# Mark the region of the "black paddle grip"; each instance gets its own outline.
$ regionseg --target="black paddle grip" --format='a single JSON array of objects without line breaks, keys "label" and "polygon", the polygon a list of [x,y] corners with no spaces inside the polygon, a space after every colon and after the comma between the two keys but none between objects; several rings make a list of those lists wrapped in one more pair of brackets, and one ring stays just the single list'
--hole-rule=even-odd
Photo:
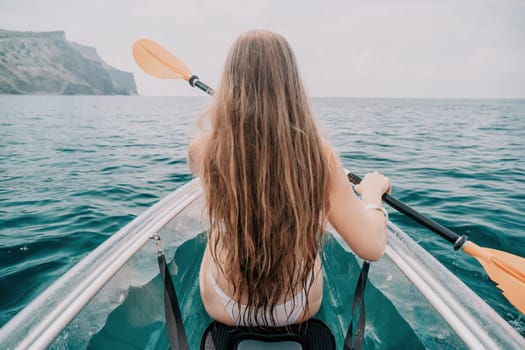
[{"label": "black paddle grip", "polygon": [[198,76],[194,75],[193,75],[188,79],[188,83],[193,87],[196,87],[200,89],[210,95],[212,95],[214,94],[214,90],[212,88],[200,81]]}]

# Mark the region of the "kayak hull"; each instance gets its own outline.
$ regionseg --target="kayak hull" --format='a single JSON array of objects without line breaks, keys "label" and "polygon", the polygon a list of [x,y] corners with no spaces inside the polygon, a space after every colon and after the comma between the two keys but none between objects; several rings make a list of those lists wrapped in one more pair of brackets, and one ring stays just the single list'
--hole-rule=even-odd
[{"label": "kayak hull", "polygon": [[[167,348],[168,342],[164,319],[162,289],[157,263],[155,243],[150,239],[154,234],[160,234],[165,255],[173,258],[169,266],[178,294],[186,330],[190,340],[190,348],[196,348],[201,335],[210,320],[203,309],[198,288],[198,272],[205,242],[202,191],[199,179],[195,179],[160,201],[106,241],[76,265],[17,315],[0,330],[0,343],[5,349],[49,348],[125,348],[128,343],[147,349]],[[365,348],[395,348],[402,340],[405,349],[407,339],[414,339],[413,348],[441,348],[518,349],[525,348],[525,340],[493,310],[449,271],[395,225],[389,223],[389,237],[385,256],[381,261],[372,263],[365,295],[367,323],[365,330]],[[317,316],[333,330],[339,349],[349,323],[351,302],[361,262],[341,241],[337,234],[326,234],[324,257],[325,286],[323,304]]]}]

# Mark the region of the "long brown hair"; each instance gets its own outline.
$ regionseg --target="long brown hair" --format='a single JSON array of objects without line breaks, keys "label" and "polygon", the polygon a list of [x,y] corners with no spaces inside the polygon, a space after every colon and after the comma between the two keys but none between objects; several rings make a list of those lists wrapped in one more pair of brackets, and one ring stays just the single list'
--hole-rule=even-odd
[{"label": "long brown hair", "polygon": [[[329,207],[327,195],[329,172],[325,149],[316,127],[299,73],[294,55],[287,41],[280,35],[266,31],[251,31],[238,38],[229,52],[220,84],[210,111],[211,119],[211,136],[204,156],[202,178],[204,185],[210,224],[210,242],[216,242],[211,248],[215,262],[219,265],[233,291],[235,300],[246,300],[247,310],[242,316],[245,323],[272,324],[274,307],[284,295],[287,300],[303,288],[308,294],[313,282],[311,275],[320,246]],[[219,264],[217,249],[219,245],[225,252]],[[269,317],[257,318],[257,312],[262,309]]]}]

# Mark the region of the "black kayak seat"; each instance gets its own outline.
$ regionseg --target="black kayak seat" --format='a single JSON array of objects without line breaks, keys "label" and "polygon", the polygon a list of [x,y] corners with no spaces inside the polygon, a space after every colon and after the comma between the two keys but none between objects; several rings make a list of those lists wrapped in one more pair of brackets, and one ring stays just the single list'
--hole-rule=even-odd
[{"label": "black kayak seat", "polygon": [[273,350],[311,350],[316,349],[325,350],[335,350],[335,339],[331,331],[321,320],[311,319],[303,323],[282,327],[255,328],[251,327],[233,327],[222,324],[216,321],[212,322],[205,330],[201,340],[200,350],[260,350],[264,349]]}]

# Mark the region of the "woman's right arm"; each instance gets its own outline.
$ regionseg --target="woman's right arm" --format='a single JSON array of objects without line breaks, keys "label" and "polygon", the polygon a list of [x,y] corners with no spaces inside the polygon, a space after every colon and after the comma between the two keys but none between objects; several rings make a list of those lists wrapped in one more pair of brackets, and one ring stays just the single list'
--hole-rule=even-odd
[{"label": "woman's right arm", "polygon": [[365,209],[366,204],[381,207],[381,198],[383,194],[390,191],[391,186],[388,178],[378,173],[369,173],[363,179],[360,185],[356,187],[356,191],[362,196],[362,202],[356,195],[337,156],[334,152],[330,152],[331,162],[331,175],[329,189],[330,210],[328,219],[332,225],[354,252],[361,258],[372,261],[379,260],[384,252],[387,238],[386,229],[387,220],[381,211],[373,209]]}]

